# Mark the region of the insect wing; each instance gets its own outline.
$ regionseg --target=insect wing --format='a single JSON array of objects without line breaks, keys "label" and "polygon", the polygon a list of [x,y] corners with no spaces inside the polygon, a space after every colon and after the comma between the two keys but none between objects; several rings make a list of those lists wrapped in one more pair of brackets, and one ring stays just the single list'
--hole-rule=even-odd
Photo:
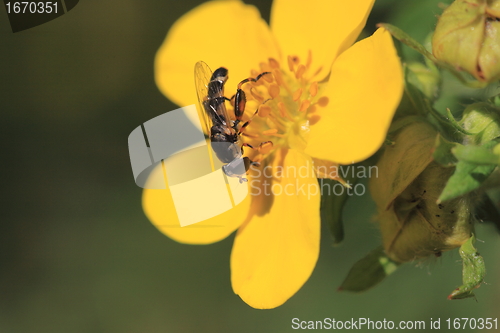
[{"label": "insect wing", "polygon": [[199,117],[202,121],[202,129],[206,136],[210,136],[210,130],[212,126],[212,118],[206,113],[208,112],[205,108],[204,103],[207,99],[208,93],[208,85],[212,76],[212,72],[206,63],[202,61],[196,62],[194,73],[195,79],[195,83],[199,104],[198,113]]}]

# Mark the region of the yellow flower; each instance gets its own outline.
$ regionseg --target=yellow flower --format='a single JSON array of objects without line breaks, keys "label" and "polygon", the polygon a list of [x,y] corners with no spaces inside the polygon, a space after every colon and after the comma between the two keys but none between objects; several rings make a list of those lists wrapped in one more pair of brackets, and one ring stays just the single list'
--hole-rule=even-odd
[{"label": "yellow flower", "polygon": [[[202,59],[214,69],[221,66],[228,68],[231,79],[225,86],[225,96],[232,96],[239,81],[264,71],[273,72],[254,84],[244,84],[248,98],[245,120],[249,118],[259,104],[269,96],[274,98],[263,105],[242,139],[256,146],[261,142],[271,140],[274,145],[272,149],[253,150],[246,148],[244,152],[260,162],[260,168],[252,168],[248,176],[253,192],[236,207],[214,218],[183,228],[179,226],[169,190],[144,190],[143,205],[148,217],[161,232],[181,243],[206,244],[221,240],[237,230],[231,257],[231,280],[234,292],[254,308],[273,308],[282,304],[298,291],[311,275],[319,255],[320,233],[320,196],[317,178],[328,177],[323,173],[315,173],[315,167],[350,163],[366,159],[380,147],[402,94],[402,70],[389,33],[381,28],[372,36],[353,44],[364,26],[374,0],[345,1],[335,0],[312,1],[290,0],[274,0],[269,27],[256,9],[239,1],[218,1],[205,3],[181,17],[172,27],[156,56],[155,74],[158,87],[169,99],[181,106],[198,103],[192,75],[194,64]],[[272,192],[274,184],[294,195],[278,194]]]}]

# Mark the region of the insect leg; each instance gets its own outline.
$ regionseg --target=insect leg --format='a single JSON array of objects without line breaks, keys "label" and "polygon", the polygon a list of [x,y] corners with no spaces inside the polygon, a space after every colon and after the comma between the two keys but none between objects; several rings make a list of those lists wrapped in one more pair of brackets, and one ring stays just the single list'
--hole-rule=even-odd
[{"label": "insect leg", "polygon": [[[246,127],[250,124],[252,120],[258,113],[259,109],[257,107],[257,109],[254,113],[250,118],[249,120],[244,123],[243,124],[239,130],[237,134],[239,135],[243,133]],[[270,100],[272,99],[268,99],[261,104],[261,105],[264,104]],[[241,121],[237,120],[237,124],[238,123]]]},{"label": "insect leg", "polygon": [[242,85],[248,82],[256,82],[265,75],[272,74],[271,72],[264,72],[260,74],[255,78],[248,78],[241,81],[238,85],[238,90],[240,90]]},{"label": "insect leg", "polygon": [[241,89],[242,85],[248,82],[257,82],[260,78],[264,76],[264,75],[271,74],[271,72],[264,72],[260,74],[255,78],[248,78],[241,81],[238,85],[237,91],[235,95],[231,98],[231,102],[232,101],[234,97],[234,111],[237,122],[240,122],[242,118],[243,114],[245,110],[246,100],[246,96],[245,92]]},{"label": "insect leg", "polygon": [[251,145],[247,143],[243,143],[243,146],[248,147],[254,150],[256,150],[260,153],[263,154],[267,153],[271,148],[272,150],[273,145],[272,141],[266,141],[261,143],[260,143],[258,147],[256,147],[256,148]]}]

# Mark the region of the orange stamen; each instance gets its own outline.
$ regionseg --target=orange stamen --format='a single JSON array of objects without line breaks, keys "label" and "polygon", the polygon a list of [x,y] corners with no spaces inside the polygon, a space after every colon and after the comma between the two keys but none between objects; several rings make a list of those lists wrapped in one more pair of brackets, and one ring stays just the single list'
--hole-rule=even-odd
[{"label": "orange stamen", "polygon": [[299,88],[298,90],[294,92],[292,97],[293,101],[298,101],[300,98],[302,94],[302,88]]},{"label": "orange stamen", "polygon": [[312,83],[309,88],[309,92],[312,97],[316,96],[318,91],[318,85],[317,81],[316,81]]},{"label": "orange stamen", "polygon": [[254,89],[252,88],[250,91],[251,95],[254,98],[260,103],[262,103],[264,100],[264,98],[258,94],[258,92]]},{"label": "orange stamen", "polygon": [[317,123],[320,119],[321,117],[318,115],[313,115],[309,117],[308,116],[309,124],[309,125],[313,125]]},{"label": "orange stamen", "polygon": [[262,62],[259,64],[261,72],[267,72],[271,70],[271,66],[268,63]]},{"label": "orange stamen", "polygon": [[322,96],[322,98],[321,96],[317,102],[318,105],[322,107],[323,107],[327,106],[329,102],[329,98],[326,96]]},{"label": "orange stamen", "polygon": [[273,58],[269,58],[269,63],[271,68],[274,69],[279,69],[280,67],[280,66],[279,62],[275,59]]},{"label": "orange stamen", "polygon": [[286,108],[283,102],[279,102],[278,105],[278,106],[280,113],[281,117],[285,117],[286,115]]},{"label": "orange stamen", "polygon": [[259,106],[258,110],[258,115],[261,117],[267,117],[271,111],[272,110],[270,106],[263,104]]},{"label": "orange stamen", "polygon": [[283,86],[284,86],[284,83],[283,78],[280,71],[281,70],[275,69],[271,71],[278,85]]},{"label": "orange stamen", "polygon": [[268,92],[271,97],[271,98],[275,98],[279,96],[280,92],[280,88],[279,86],[275,84],[271,84],[268,89]]},{"label": "orange stamen", "polygon": [[310,105],[310,101],[308,100],[303,100],[299,108],[300,113],[301,112],[305,112],[308,109]]},{"label": "orange stamen", "polygon": [[303,74],[305,73],[306,67],[304,65],[300,64],[295,74],[296,79],[298,79],[302,78]]}]

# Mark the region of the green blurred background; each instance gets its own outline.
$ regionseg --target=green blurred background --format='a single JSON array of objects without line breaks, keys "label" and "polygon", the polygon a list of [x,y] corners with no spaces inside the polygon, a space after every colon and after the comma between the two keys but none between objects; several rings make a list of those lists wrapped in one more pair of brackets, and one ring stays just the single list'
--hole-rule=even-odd
[{"label": "green blurred background", "polygon": [[[349,201],[345,212],[346,238],[341,246],[335,247],[327,229],[323,228],[320,259],[310,279],[299,292],[281,307],[271,310],[253,310],[233,294],[230,283],[229,260],[233,237],[209,246],[181,245],[165,237],[152,226],[141,211],[141,190],[134,183],[128,155],[127,138],[131,131],[145,121],[175,108],[156,88],[153,78],[153,57],[174,20],[202,1],[82,0],[73,10],[52,22],[15,34],[11,32],[5,11],[0,14],[1,132],[2,198],[0,244],[0,332],[285,332],[292,331],[292,319],[321,320],[326,317],[344,320],[363,317],[375,320],[423,320],[465,317],[500,317],[500,266],[498,260],[500,237],[491,225],[479,224],[477,228],[478,247],[487,264],[486,284],[476,291],[477,300],[447,301],[446,296],[461,283],[461,261],[456,251],[416,264],[406,264],[375,289],[362,294],[341,293],[336,291],[352,264],[380,243],[380,236],[373,221],[374,205],[368,196]],[[436,16],[441,12],[437,0],[378,0],[368,22],[367,33],[372,33],[377,22],[394,23],[422,42],[435,25]],[[452,82],[445,85],[445,106],[460,107],[460,102],[471,103],[473,95]],[[224,18],[217,20],[213,38],[222,51],[231,47],[216,34],[224,25]],[[271,2],[252,0],[264,17],[268,20]],[[206,33],[207,27],[200,27],[200,33]]]}]

